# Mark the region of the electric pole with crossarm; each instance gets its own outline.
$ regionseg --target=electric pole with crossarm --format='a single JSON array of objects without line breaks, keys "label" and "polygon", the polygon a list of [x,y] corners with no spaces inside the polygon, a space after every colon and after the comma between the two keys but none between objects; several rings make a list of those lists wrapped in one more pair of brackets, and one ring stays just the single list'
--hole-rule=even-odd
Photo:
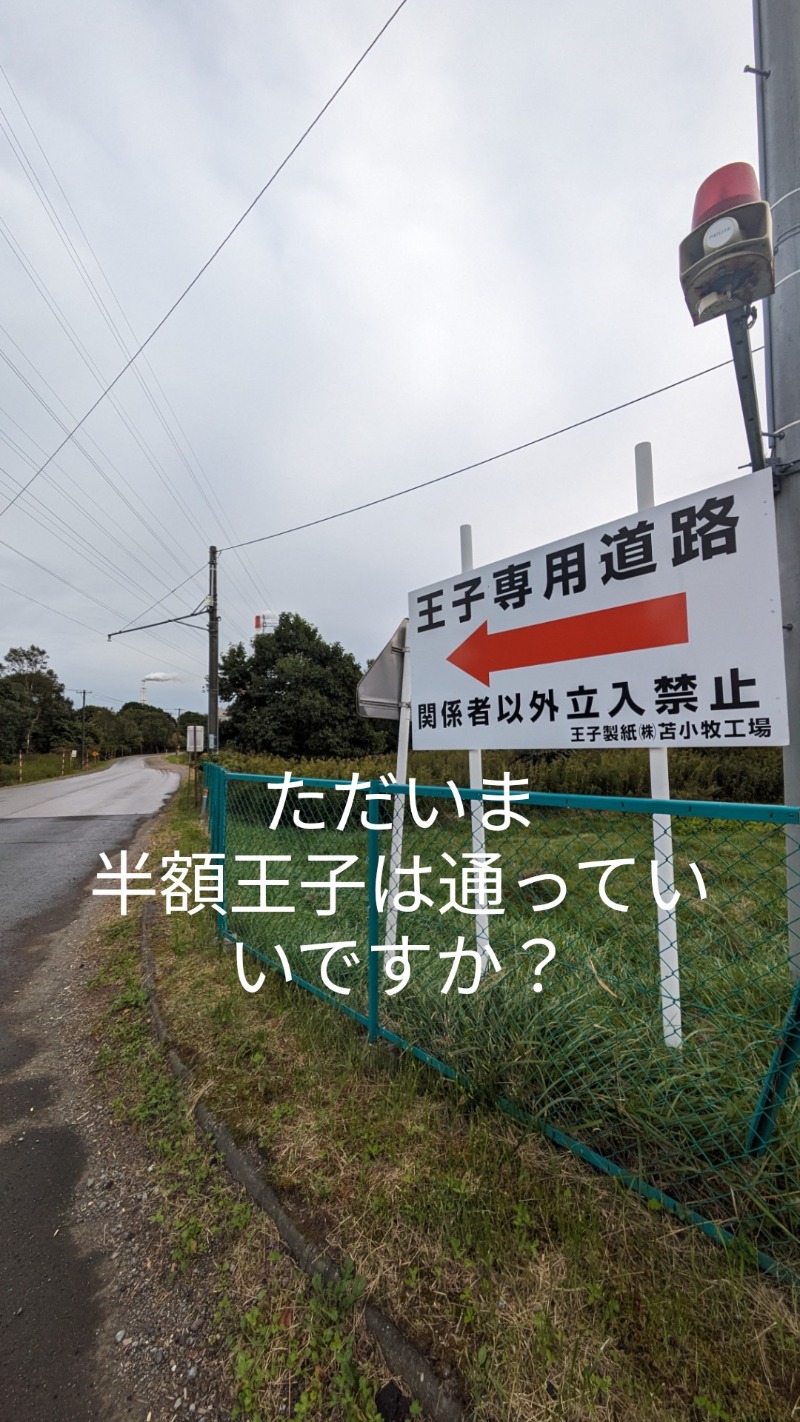
[{"label": "electric pole with crossarm", "polygon": [[209,588],[208,607],[209,661],[208,684],[208,749],[212,754],[218,750],[219,703],[219,623],[217,589],[217,548],[212,545],[209,549]]},{"label": "electric pole with crossarm", "polygon": [[[800,225],[800,7],[795,0],[753,0],[755,54],[752,70],[757,91],[760,189],[772,212],[775,271],[775,293],[763,303],[766,383],[766,424],[776,488],[776,513],[790,742],[783,750],[785,803],[800,806]],[[786,826],[789,954],[794,976],[800,978],[800,827]]]}]

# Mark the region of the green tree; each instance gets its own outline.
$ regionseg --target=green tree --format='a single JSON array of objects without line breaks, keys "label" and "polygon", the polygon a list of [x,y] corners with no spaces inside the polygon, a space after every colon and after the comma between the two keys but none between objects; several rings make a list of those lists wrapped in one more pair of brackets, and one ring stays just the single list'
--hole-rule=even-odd
[{"label": "green tree", "polygon": [[384,731],[356,712],[356,688],[362,672],[355,658],[338,643],[328,644],[316,629],[297,614],[282,613],[274,631],[254,637],[249,656],[242,643],[231,647],[222,659],[220,669],[220,699],[231,704],[225,726],[225,743],[244,751],[271,754],[294,760],[309,757],[355,757],[384,749]]},{"label": "green tree", "polygon": [[[180,715],[177,719],[177,726],[181,749],[185,749],[186,743],[186,728],[189,726],[202,726],[207,732],[207,714],[202,712],[190,711],[182,711]],[[207,734],[204,739],[207,743]]]},{"label": "green tree", "polygon": [[86,748],[96,750],[104,757],[111,755],[117,750],[118,738],[117,715],[106,707],[86,704]]},{"label": "green tree", "polygon": [[125,739],[129,749],[149,753],[174,749],[176,722],[169,713],[161,709],[134,701],[129,701],[122,706],[117,716],[125,730]]},{"label": "green tree", "polygon": [[124,754],[138,753],[142,751],[143,743],[142,734],[137,717],[124,707],[115,716],[116,743],[117,753]]},{"label": "green tree", "polygon": [[3,738],[3,754],[7,759],[18,751],[47,751],[60,744],[75,742],[76,727],[74,709],[54,671],[47,666],[48,653],[43,649],[32,644],[29,648],[11,647],[6,655],[5,662],[0,664],[0,685],[3,689],[3,709],[8,710],[10,725]]},{"label": "green tree", "polygon": [[10,678],[1,677],[0,682],[0,761],[11,761],[20,749],[24,748],[29,718],[26,712],[26,705],[24,689],[12,682]]}]

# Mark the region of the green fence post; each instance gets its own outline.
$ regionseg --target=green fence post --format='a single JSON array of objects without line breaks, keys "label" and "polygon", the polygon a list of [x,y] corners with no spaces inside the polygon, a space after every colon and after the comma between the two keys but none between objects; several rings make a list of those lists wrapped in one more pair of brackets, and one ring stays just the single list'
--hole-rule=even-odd
[{"label": "green fence post", "polygon": [[[368,831],[368,939],[367,943],[368,963],[368,1039],[371,1043],[377,1040],[379,1031],[380,954],[372,952],[372,946],[380,942],[380,917],[378,907],[376,886],[379,851],[379,801],[371,798],[368,802],[368,819],[370,827]],[[376,794],[379,789],[379,782],[372,780],[371,791]]]},{"label": "green fence post", "polygon": [[[660,1055],[642,1079],[657,1106],[670,1095],[669,1119],[662,1128],[652,1108],[630,1118],[631,1142],[618,1144],[614,1135],[615,1116],[599,1103],[593,1082],[619,1080],[614,1058],[598,1050],[596,1065],[584,1048],[598,1040],[583,1031],[583,1019],[576,1013],[573,1057],[559,1058],[560,1077],[547,1082],[539,1070],[550,1041],[547,1013],[568,1047],[572,1022],[569,1008],[555,1016],[557,1003],[539,1002],[540,1016],[530,1040],[532,1070],[520,1073],[524,1096],[495,1096],[498,1106],[516,1120],[544,1132],[547,1138],[728,1246],[742,1248],[763,1269],[788,1277],[789,1262],[796,1259],[798,1204],[791,1185],[800,1147],[795,1095],[800,1057],[800,984],[796,985],[780,1028],[775,1026],[775,975],[783,966],[785,924],[780,855],[770,837],[763,857],[752,852],[747,821],[773,828],[800,821],[800,812],[794,807],[529,792],[524,801],[536,813],[530,844],[520,836],[511,843],[520,869],[527,869],[539,844],[574,842],[584,857],[609,826],[632,855],[653,814],[670,814],[686,833],[685,854],[724,847],[716,913],[747,895],[733,925],[730,951],[716,953],[720,917],[686,914],[689,975],[702,987],[706,961],[716,974],[713,1000],[699,991],[692,1002],[692,1038],[681,1067],[680,1091],[687,1096],[688,1115],[675,1109],[673,1072],[662,1071]],[[371,947],[385,948],[386,920],[378,908],[378,869],[384,784],[376,778],[364,784],[358,814],[368,792],[367,812],[354,828],[363,864],[362,830],[368,835],[367,1000],[359,1010],[293,974],[296,985],[352,1018],[367,1030],[370,1044],[383,1039],[472,1090],[457,1030],[432,1036],[423,997],[406,1019],[394,1002],[384,1027],[379,1006],[386,961]],[[227,857],[227,810],[234,839],[268,819],[269,807],[263,798],[251,809],[249,787],[279,786],[281,777],[234,773],[207,763],[211,851]],[[691,1105],[693,1083],[706,1085],[708,1052],[734,1022],[738,1030],[727,1058],[721,1050],[721,1071],[748,1072],[750,1046],[758,1048],[761,1080],[753,1079],[753,1097],[760,1092],[749,1123],[738,1105],[730,1120],[710,1111],[717,1099],[711,1091],[707,1111]],[[647,1027],[654,992],[650,940],[633,934],[630,977],[618,979],[642,997],[633,1007]],[[732,956],[743,960],[747,948],[758,952],[764,981],[751,1003],[740,991],[741,979],[726,970]],[[745,1200],[734,1231],[716,1221],[716,1205],[729,1184]],[[449,786],[417,787],[417,794],[448,803],[453,799]],[[614,959],[601,977],[589,963],[600,988],[615,994]],[[216,929],[228,938],[229,892],[226,888]],[[303,777],[303,787],[333,790],[336,781]],[[281,971],[254,943],[246,948],[265,967]],[[773,1239],[782,1252],[773,1259],[758,1246]],[[568,971],[582,970],[583,954],[576,950]],[[349,934],[359,938],[360,907]],[[588,912],[590,929],[595,919],[580,900],[576,913]],[[783,1003],[787,988],[779,977],[778,1000]],[[762,899],[754,901],[752,889],[764,885]],[[527,1033],[529,1018],[519,1017],[519,1030]],[[638,1164],[634,1173],[628,1156],[635,1149]],[[439,993],[432,977],[422,988]],[[773,1047],[768,1067],[759,1057]],[[633,1064],[640,1047],[630,1039]],[[531,912],[526,898],[515,911]],[[477,793],[463,789],[465,802]],[[575,814],[592,818],[575,824]],[[584,1054],[576,1070],[575,1053]]]},{"label": "green fence post", "polygon": [[747,1145],[747,1154],[760,1155],[766,1150],[774,1130],[780,1108],[786,1095],[793,1072],[800,1056],[800,981],[795,987],[790,1006],[784,1021],[749,1129]]},{"label": "green fence post", "polygon": [[[226,856],[227,804],[228,782],[227,773],[223,767],[215,765],[215,772],[217,808],[217,814],[215,830],[216,850]],[[217,937],[224,937],[227,933],[227,860],[223,857],[223,908],[225,912],[221,915],[217,914]]]},{"label": "green fence post", "polygon": [[213,798],[212,843],[212,851],[221,852],[219,829],[220,801],[221,787],[220,778],[217,767],[210,763],[208,767],[211,791]]}]

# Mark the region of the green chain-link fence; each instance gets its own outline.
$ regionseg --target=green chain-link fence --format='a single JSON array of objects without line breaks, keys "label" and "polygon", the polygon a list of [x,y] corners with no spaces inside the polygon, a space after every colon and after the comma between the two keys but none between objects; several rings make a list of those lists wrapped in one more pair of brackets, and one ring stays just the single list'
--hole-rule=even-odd
[{"label": "green chain-link fence", "polygon": [[[800,988],[788,966],[785,825],[800,823],[800,811],[791,808],[528,794],[503,806],[502,791],[399,787],[375,782],[356,788],[306,779],[289,787],[278,778],[233,774],[206,766],[212,851],[225,854],[225,935],[258,961],[286,974],[364,1024],[372,1038],[385,1037],[544,1130],[551,1138],[727,1243],[734,1243],[766,1268],[800,1268],[800,1093],[794,1069],[800,1050]],[[670,910],[665,865],[670,838],[677,905]],[[403,806],[402,848],[390,826]],[[405,959],[386,950],[386,942],[409,945]],[[476,981],[478,951],[484,952],[484,974]]]}]

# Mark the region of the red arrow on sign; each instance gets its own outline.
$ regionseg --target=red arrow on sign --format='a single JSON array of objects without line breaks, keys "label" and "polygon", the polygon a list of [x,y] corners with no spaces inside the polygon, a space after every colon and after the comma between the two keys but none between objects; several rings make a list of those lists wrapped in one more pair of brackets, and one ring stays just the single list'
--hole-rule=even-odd
[{"label": "red arrow on sign", "polygon": [[485,621],[446,659],[464,672],[488,686],[493,672],[686,643],[689,639],[686,593],[680,593],[490,634]]}]

